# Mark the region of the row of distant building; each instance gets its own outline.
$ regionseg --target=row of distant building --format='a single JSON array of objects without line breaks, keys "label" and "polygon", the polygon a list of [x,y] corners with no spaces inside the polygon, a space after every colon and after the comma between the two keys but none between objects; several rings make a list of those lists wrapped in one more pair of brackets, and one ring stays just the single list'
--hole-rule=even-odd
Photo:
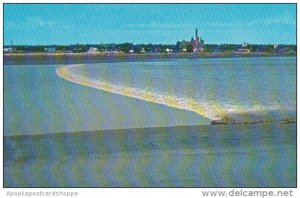
[{"label": "row of distant building", "polygon": [[[97,53],[99,52],[111,54],[127,53],[131,54],[136,53],[169,53],[167,54],[182,52],[186,52],[201,53],[208,50],[211,54],[216,55],[220,54],[224,49],[228,49],[227,44],[221,45],[209,45],[205,46],[204,39],[198,36],[198,28],[195,31],[195,36],[189,41],[179,41],[174,45],[150,44],[145,45],[139,44],[133,44],[125,43],[131,45],[124,48],[124,44],[118,44],[110,43],[112,44],[89,45],[80,45],[58,46],[60,45],[45,46],[41,48],[41,46],[22,46],[22,48],[19,46],[13,46],[13,44],[4,47],[4,53],[19,53],[17,52],[26,53],[30,53],[37,52],[38,47],[38,52],[53,53],[59,52],[68,53],[75,53],[79,52],[90,53]],[[240,45],[231,45],[231,52],[235,54],[247,54],[251,52],[257,52],[257,53],[266,51],[266,45],[254,45],[253,44],[254,48],[250,49],[248,45],[249,44],[245,43]],[[277,53],[295,53],[296,49],[292,49],[287,45],[273,45],[272,50]]]},{"label": "row of distant building", "polygon": [[[228,50],[226,45],[207,45],[207,46],[206,50],[203,46],[198,48],[192,47],[189,48],[187,44],[191,42],[182,41],[177,43],[176,45],[167,47],[159,45],[150,45],[150,47],[146,48],[139,45],[133,45],[128,51],[124,51],[120,49],[117,44],[109,44],[105,49],[101,48],[100,50],[95,46],[87,46],[83,49],[75,45],[73,46],[68,46],[65,50],[61,50],[56,46],[48,46],[42,49],[44,50],[38,52],[53,53],[75,53],[79,52],[90,53],[100,53],[98,52],[109,54],[118,54],[127,53],[131,54],[138,53],[165,53],[169,54],[183,52],[192,52],[196,53],[197,52],[201,53],[205,50],[206,53],[210,53],[213,55],[220,55],[225,51],[229,52],[233,54],[243,54],[256,53],[267,52],[266,45],[255,45],[254,49],[246,48],[244,44],[238,45],[234,45],[233,49]],[[282,54],[295,54],[296,50],[287,45],[272,45],[272,52]],[[27,46],[20,50],[16,48],[8,46],[9,47],[4,47],[4,53],[32,53],[36,52],[35,47],[33,46]],[[207,48],[213,48],[209,51]]]},{"label": "row of distant building", "polygon": [[[120,45],[112,43],[105,46],[105,48],[98,49],[96,45],[71,45],[67,47],[62,51],[68,53],[81,52],[94,53],[98,52],[113,53],[148,53],[146,52],[155,53],[159,53],[164,52],[168,53],[179,52],[202,52],[204,49],[204,40],[198,36],[198,29],[196,29],[195,38],[193,36],[190,42],[186,41],[177,42],[176,45],[162,45],[150,44],[146,47],[142,47],[138,43],[137,45],[131,44],[131,48],[125,51],[121,49]],[[21,50],[17,49],[17,47],[12,44],[9,46],[4,46],[4,53],[11,53],[20,51],[25,52],[36,52],[36,46],[26,46]],[[58,49],[58,46],[53,45],[51,46],[45,46],[42,52],[51,53],[60,52],[63,50]]]}]

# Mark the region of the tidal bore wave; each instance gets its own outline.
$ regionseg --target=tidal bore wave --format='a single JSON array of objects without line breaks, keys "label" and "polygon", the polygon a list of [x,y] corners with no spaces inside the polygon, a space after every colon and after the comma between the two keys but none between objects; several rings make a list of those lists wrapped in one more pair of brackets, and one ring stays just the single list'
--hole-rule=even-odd
[{"label": "tidal bore wave", "polygon": [[211,105],[203,104],[193,99],[184,99],[173,96],[165,95],[130,87],[121,86],[106,82],[96,81],[88,78],[82,75],[74,74],[70,71],[70,68],[75,67],[79,67],[82,65],[71,65],[73,66],[68,66],[57,68],[56,72],[58,76],[64,79],[81,85],[91,87],[112,93],[134,98],[154,103],[166,105],[171,107],[185,110],[194,112],[206,118],[213,120],[219,120],[225,116],[225,111],[220,107],[216,105]]},{"label": "tidal bore wave", "polygon": [[142,100],[149,102],[160,104],[179,109],[190,111],[195,113],[199,115],[212,120],[212,124],[252,124],[257,123],[278,121],[290,123],[291,122],[295,123],[296,122],[294,118],[287,115],[278,119],[273,117],[275,116],[268,114],[271,112],[279,112],[284,108],[279,106],[275,107],[271,107],[267,108],[259,105],[254,108],[243,108],[238,106],[230,107],[226,107],[213,102],[207,103],[198,101],[194,99],[189,99],[168,95],[153,92],[131,87],[117,85],[107,82],[96,80],[91,79],[86,76],[75,73],[71,71],[72,68],[77,67],[81,67],[84,65],[72,65],[70,66],[66,66],[55,69],[58,76],[66,80],[85,86],[94,88],[108,92]]}]

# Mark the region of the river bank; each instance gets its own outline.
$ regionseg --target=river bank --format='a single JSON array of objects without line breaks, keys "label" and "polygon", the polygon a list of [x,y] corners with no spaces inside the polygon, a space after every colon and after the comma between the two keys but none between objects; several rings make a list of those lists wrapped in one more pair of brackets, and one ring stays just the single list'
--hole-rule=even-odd
[{"label": "river bank", "polygon": [[127,129],[99,131],[88,131],[38,135],[4,136],[4,187],[11,187],[296,187],[296,124],[292,123],[287,124],[277,123],[264,123],[262,124],[234,125],[219,126],[213,125],[165,127],[153,128]]},{"label": "river bank", "polygon": [[130,54],[98,53],[9,53],[4,54],[4,64],[9,65],[38,64],[42,65],[47,64],[82,64],[87,63],[110,62],[147,61],[181,59],[187,59],[210,58],[227,58],[250,57],[294,57],[294,55],[286,55],[267,53],[258,53],[236,54],[230,54],[226,53],[220,54],[206,54],[184,53],[179,53],[169,54],[165,53],[139,54]]}]

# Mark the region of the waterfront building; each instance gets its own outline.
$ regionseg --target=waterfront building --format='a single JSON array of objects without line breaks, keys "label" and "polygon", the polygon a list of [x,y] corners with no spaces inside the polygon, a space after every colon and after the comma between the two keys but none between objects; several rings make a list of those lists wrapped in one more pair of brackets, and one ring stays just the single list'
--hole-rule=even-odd
[{"label": "waterfront building", "polygon": [[191,39],[191,43],[193,47],[193,52],[202,52],[204,49],[204,41],[205,40],[201,39],[202,38],[198,36],[198,29],[196,29],[195,34],[195,38],[193,38]]},{"label": "waterfront building", "polygon": [[56,51],[56,47],[54,46],[47,46],[49,47],[45,47],[44,50],[46,53],[55,53]]},{"label": "waterfront building", "polygon": [[10,53],[14,51],[13,44],[12,40],[11,42],[11,46],[9,47],[10,46],[4,47],[3,51],[5,52],[3,53]]},{"label": "waterfront building", "polygon": [[169,54],[170,54],[174,51],[172,49],[166,48],[164,51]]},{"label": "waterfront building", "polygon": [[233,53],[237,55],[240,54],[249,54],[250,53],[250,49],[240,48],[241,49],[237,49],[232,52],[235,52]]},{"label": "waterfront building", "polygon": [[97,52],[98,49],[94,47],[90,47],[88,51],[88,53],[93,53]]},{"label": "waterfront building", "polygon": [[4,53],[8,53],[13,52],[13,48],[11,47],[6,47],[3,49]]}]

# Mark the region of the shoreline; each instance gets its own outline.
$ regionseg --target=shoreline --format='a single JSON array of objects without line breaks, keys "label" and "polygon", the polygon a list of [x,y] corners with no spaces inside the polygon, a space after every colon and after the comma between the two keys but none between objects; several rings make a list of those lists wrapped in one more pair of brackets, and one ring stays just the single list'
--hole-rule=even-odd
[{"label": "shoreline", "polygon": [[[214,135],[210,133],[212,132],[225,135],[226,133],[231,134],[236,129],[244,129],[244,131],[239,131],[246,134],[251,135],[250,131],[256,128],[260,128],[263,136],[264,133],[271,137],[270,131],[264,129],[268,126],[277,126],[281,128],[297,126],[297,122],[291,121],[293,122],[285,121],[273,121],[269,122],[267,121],[265,122],[244,123],[234,124],[222,124],[200,125],[188,125],[166,126],[143,127],[133,128],[128,128],[106,129],[102,129],[87,131],[83,130],[79,131],[70,131],[51,133],[33,134],[11,135],[3,135],[4,139],[10,139],[20,141],[24,139],[33,137],[38,139],[41,138],[58,138],[68,136],[83,136],[87,134],[94,135],[101,133],[105,133],[110,134],[114,137],[114,134],[125,133],[129,132],[130,133],[149,133],[146,131],[151,131],[152,134],[167,133],[174,130],[176,134],[179,131],[191,131],[195,132],[204,133],[201,135]],[[233,131],[230,129],[234,129]]]},{"label": "shoreline", "polygon": [[286,55],[265,53],[257,54],[256,53],[250,54],[241,54],[237,55],[231,54],[223,54],[219,55],[205,54],[183,53],[165,54],[166,53],[156,54],[122,54],[88,53],[13,53],[9,54],[7,53],[3,55],[3,59],[4,65],[10,65],[39,64],[43,65],[62,64],[81,64],[85,63],[112,62],[127,62],[150,61],[175,60],[178,59],[198,59],[233,58],[240,58],[269,57],[297,57],[294,55]]},{"label": "shoreline", "polygon": [[255,52],[253,52],[236,54],[232,52],[228,53],[221,52],[217,54],[209,53],[201,53],[187,52],[167,53],[163,52],[157,53],[124,53],[102,52],[77,52],[79,53],[65,52],[28,52],[24,53],[5,53],[2,55],[7,56],[18,56],[22,55],[35,56],[43,55],[48,56],[58,56],[63,55],[67,56],[86,55],[91,55],[98,56],[96,55],[121,57],[128,56],[141,56],[139,57],[148,56],[162,56],[166,57],[175,56],[190,57],[188,56],[199,57],[238,57],[242,56],[246,57],[263,56],[267,56],[274,57],[278,56],[287,57],[295,56],[296,58],[296,54],[282,54],[278,53],[260,52],[253,53]]},{"label": "shoreline", "polygon": [[[210,125],[163,127],[98,131],[86,131],[66,133],[4,137],[4,187],[173,187],[290,187],[296,186],[296,180],[294,176],[296,169],[296,124],[262,123],[264,124],[240,125]],[[85,175],[84,177],[70,179],[70,175],[75,171]],[[32,177],[22,174],[25,168]],[[230,169],[224,170],[224,161]],[[278,173],[281,177],[273,177],[274,172]],[[236,177],[237,173],[248,177]],[[246,166],[253,163],[257,166]]]}]

